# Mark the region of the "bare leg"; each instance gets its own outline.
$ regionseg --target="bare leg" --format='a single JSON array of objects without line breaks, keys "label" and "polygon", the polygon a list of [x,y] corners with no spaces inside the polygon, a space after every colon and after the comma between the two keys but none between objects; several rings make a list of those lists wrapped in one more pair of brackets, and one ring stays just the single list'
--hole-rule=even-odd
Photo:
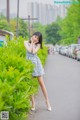
[{"label": "bare leg", "polygon": [[43,78],[44,77],[40,76],[38,78],[39,83],[43,93],[46,100],[47,107],[50,108],[47,110],[51,110],[51,109],[49,101],[48,94],[44,83]]},{"label": "bare leg", "polygon": [[32,103],[32,107],[35,107],[35,104],[34,95],[31,96]]},{"label": "bare leg", "polygon": [[[40,76],[36,78],[38,78],[38,81],[43,93],[46,100],[46,102],[48,110],[51,110],[51,108],[48,97],[47,91],[44,83],[43,78],[44,77]],[[32,104],[32,110],[35,110],[35,103],[34,96],[35,95],[31,96]]]},{"label": "bare leg", "polygon": [[34,95],[32,95],[31,98],[32,103],[32,107],[31,110],[35,110],[35,104]]}]

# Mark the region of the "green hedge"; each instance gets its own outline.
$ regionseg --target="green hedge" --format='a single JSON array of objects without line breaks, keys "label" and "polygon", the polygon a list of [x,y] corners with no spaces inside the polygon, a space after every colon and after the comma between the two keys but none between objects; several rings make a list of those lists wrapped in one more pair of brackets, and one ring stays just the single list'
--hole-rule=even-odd
[{"label": "green hedge", "polygon": [[[28,60],[26,60],[26,50],[25,50],[23,42],[25,40],[21,37],[18,38],[8,42],[7,46],[5,46],[2,48],[0,48],[0,111],[9,111],[10,116],[10,120],[25,120],[31,107],[30,102],[30,96],[33,94],[37,93],[38,89],[38,83],[36,79],[34,80],[33,80],[31,75],[34,67],[32,63]],[[41,50],[40,50],[38,54],[42,62],[42,64],[44,64],[46,60],[47,56],[47,48],[45,47]]]}]

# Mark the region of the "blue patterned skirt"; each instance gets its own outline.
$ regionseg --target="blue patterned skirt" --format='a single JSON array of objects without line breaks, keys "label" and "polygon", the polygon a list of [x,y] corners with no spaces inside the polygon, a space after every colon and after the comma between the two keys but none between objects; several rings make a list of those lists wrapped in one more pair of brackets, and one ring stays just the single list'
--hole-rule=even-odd
[{"label": "blue patterned skirt", "polygon": [[34,70],[32,74],[32,76],[36,76],[35,77],[44,75],[45,74],[44,69],[41,62],[39,58],[36,54],[34,54],[27,52],[27,56],[26,56],[28,60],[32,60],[30,61],[35,65]]}]

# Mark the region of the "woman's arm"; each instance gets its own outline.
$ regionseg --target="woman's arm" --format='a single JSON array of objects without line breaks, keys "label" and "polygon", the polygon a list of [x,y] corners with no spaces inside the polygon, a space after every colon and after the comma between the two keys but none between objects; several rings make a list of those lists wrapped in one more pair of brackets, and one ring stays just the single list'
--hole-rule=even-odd
[{"label": "woman's arm", "polygon": [[24,41],[24,45],[27,51],[31,52],[32,50],[31,44],[29,47],[28,42],[29,41]]},{"label": "woman's arm", "polygon": [[33,42],[31,42],[29,47],[28,42],[29,41],[24,41],[24,45],[27,50],[28,51],[34,54],[37,53],[40,48],[40,44],[39,43],[36,48],[35,45]]},{"label": "woman's arm", "polygon": [[40,48],[40,44],[39,43],[35,49],[35,46],[33,45],[34,46],[32,50],[33,55],[34,54],[37,53]]}]

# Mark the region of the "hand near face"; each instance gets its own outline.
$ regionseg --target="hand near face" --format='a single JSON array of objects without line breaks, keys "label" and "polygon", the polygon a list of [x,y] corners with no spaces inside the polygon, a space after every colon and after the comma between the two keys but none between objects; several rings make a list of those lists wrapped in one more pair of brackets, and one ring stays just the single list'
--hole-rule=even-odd
[{"label": "hand near face", "polygon": [[33,43],[33,40],[31,36],[31,43]]},{"label": "hand near face", "polygon": [[39,40],[37,36],[32,36],[31,38],[31,42],[35,44],[39,42]]},{"label": "hand near face", "polygon": [[34,41],[34,44],[38,43],[38,39],[37,41]]}]

